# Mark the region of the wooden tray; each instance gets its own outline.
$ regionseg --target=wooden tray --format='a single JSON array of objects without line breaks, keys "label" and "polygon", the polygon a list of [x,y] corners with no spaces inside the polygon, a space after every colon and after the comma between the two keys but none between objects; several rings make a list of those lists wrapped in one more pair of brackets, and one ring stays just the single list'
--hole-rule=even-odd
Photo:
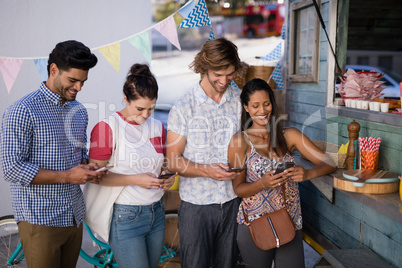
[{"label": "wooden tray", "polygon": [[364,193],[373,194],[382,194],[398,192],[400,180],[397,173],[387,171],[379,170],[345,170],[342,177],[334,177],[334,186],[339,189],[352,192]]}]

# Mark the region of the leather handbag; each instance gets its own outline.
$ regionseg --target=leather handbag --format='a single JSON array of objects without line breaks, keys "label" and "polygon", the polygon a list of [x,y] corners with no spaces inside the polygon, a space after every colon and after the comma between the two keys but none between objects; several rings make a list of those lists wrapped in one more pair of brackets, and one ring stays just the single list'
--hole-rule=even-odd
[{"label": "leather handbag", "polygon": [[263,250],[269,250],[275,248],[279,248],[280,246],[292,241],[295,236],[295,226],[290,216],[287,211],[286,206],[286,198],[284,185],[282,185],[282,192],[285,204],[285,208],[284,208],[262,216],[259,218],[249,222],[248,218],[242,203],[242,208],[246,225],[248,225],[250,232],[254,242],[257,247]]}]

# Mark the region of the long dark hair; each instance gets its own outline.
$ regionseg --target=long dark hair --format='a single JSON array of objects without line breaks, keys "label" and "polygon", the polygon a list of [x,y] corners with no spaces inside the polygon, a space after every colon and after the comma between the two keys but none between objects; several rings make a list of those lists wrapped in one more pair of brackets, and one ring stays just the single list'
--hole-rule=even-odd
[{"label": "long dark hair", "polygon": [[158,85],[156,80],[149,68],[146,64],[135,64],[131,66],[131,67],[123,87],[123,92],[126,97],[128,102],[136,100],[141,97],[151,99],[149,100],[157,99],[158,95]]},{"label": "long dark hair", "polygon": [[240,98],[242,106],[241,125],[241,130],[243,131],[251,127],[253,123],[252,119],[249,114],[245,109],[244,106],[247,106],[250,100],[250,96],[256,92],[262,90],[268,93],[271,102],[272,108],[271,114],[269,119],[268,128],[271,132],[271,136],[270,140],[272,147],[276,154],[281,156],[286,154],[290,152],[287,146],[285,138],[283,133],[283,129],[282,122],[278,120],[279,116],[278,108],[275,99],[274,93],[270,86],[262,79],[257,78],[251,80],[245,84],[241,93]]}]

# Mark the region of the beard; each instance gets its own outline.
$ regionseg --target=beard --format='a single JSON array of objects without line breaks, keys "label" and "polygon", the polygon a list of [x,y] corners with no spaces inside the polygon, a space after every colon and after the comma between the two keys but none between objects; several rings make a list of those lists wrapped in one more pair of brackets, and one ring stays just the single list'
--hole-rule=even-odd
[{"label": "beard", "polygon": [[224,89],[222,89],[217,86],[216,85],[217,82],[213,82],[210,78],[208,72],[206,75],[209,82],[212,87],[216,92],[220,93],[224,93],[228,87],[229,85],[229,83],[226,83],[226,85]]},{"label": "beard", "polygon": [[[61,82],[60,79],[56,79],[53,85],[55,89],[57,94],[60,95],[61,98],[63,103],[66,101],[74,101],[78,92],[75,90],[69,87],[65,87]],[[71,90],[75,93],[70,93],[69,90]]]}]

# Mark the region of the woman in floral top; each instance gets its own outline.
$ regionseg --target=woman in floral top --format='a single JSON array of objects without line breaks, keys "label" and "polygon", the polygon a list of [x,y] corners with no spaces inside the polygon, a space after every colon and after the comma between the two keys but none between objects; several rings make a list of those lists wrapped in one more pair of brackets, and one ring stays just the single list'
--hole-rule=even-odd
[{"label": "woman in floral top", "polygon": [[[244,86],[240,97],[243,108],[241,126],[243,130],[232,137],[228,152],[230,167],[247,167],[247,171],[243,172],[233,180],[233,186],[236,193],[242,200],[237,219],[238,225],[237,240],[241,255],[246,267],[271,267],[273,259],[276,267],[304,267],[304,259],[302,238],[301,233],[302,223],[298,183],[331,173],[336,170],[334,163],[302,133],[298,130],[293,128],[283,129],[280,123],[277,105],[276,105],[273,91],[266,82],[260,79],[253,79]],[[244,219],[247,215],[250,222],[266,214],[285,207],[281,189],[281,185],[285,185],[285,191],[288,211],[295,224],[296,236],[292,241],[278,248],[266,251],[259,249],[254,243]],[[277,175],[273,175],[279,163],[284,162],[294,162],[293,154],[295,150],[299,151],[303,156],[317,166],[307,170],[300,166],[294,166]],[[243,216],[242,205],[247,214]]]}]

